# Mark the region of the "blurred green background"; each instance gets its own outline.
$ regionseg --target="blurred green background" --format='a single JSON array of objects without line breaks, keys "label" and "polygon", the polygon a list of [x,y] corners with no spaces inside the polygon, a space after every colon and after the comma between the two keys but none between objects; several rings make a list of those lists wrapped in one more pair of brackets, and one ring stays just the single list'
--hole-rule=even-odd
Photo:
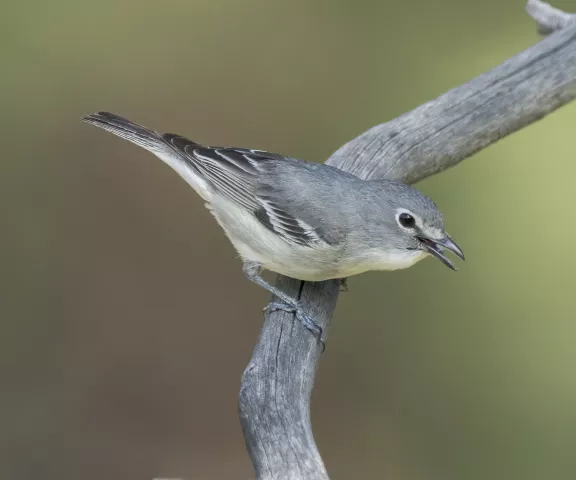
[{"label": "blurred green background", "polygon": [[[195,193],[176,174],[146,151],[79,121],[81,114],[109,110],[155,129],[180,133],[201,142],[265,149],[314,161],[324,161],[335,149],[369,127],[392,118],[489,69],[539,40],[534,23],[523,11],[524,2],[495,0],[331,1],[140,0],[84,2],[56,0],[5,4],[0,22],[2,185],[2,333],[0,337],[0,479],[150,480],[155,477],[212,480],[253,478],[237,418],[236,403],[239,381],[261,327],[266,293],[244,280],[236,254]],[[350,279],[350,293],[342,294],[314,392],[312,410],[315,436],[333,479],[457,480],[576,479],[576,330],[573,275],[576,260],[569,247],[576,230],[573,222],[576,106],[572,105],[496,144],[456,168],[418,184],[444,211],[449,231],[463,247],[468,259],[456,274],[431,259],[403,272],[367,274]],[[576,11],[574,2],[558,0],[554,6]]]}]

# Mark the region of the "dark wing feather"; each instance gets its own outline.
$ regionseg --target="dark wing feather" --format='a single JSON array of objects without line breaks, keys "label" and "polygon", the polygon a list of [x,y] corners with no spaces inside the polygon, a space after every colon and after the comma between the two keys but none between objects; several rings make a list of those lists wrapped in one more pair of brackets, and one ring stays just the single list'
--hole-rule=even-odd
[{"label": "dark wing feather", "polygon": [[163,139],[185,157],[196,173],[216,190],[238,204],[252,212],[262,225],[291,243],[307,246],[315,245],[323,242],[321,236],[309,225],[291,214],[281,205],[266,195],[258,194],[258,188],[262,176],[269,172],[265,165],[271,161],[286,160],[282,155],[274,154],[258,150],[251,150],[239,148],[205,147],[177,135],[171,134],[164,134]]},{"label": "dark wing feather", "polygon": [[285,211],[274,208],[262,206],[261,208],[255,211],[256,218],[267,228],[273,232],[290,241],[299,245],[310,246],[320,243],[320,238],[310,227],[306,228],[307,226],[296,218],[286,213]]},{"label": "dark wing feather", "polygon": [[245,208],[253,211],[259,207],[258,203],[253,193],[253,184],[257,180],[258,172],[249,162],[231,149],[225,149],[205,147],[178,135],[172,134],[162,134],[163,139],[187,160],[189,165],[200,177],[211,185],[214,189]]}]

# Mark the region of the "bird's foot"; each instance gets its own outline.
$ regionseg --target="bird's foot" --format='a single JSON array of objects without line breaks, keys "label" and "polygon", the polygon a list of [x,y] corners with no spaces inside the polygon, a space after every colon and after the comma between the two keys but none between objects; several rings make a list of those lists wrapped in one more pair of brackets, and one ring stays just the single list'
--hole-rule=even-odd
[{"label": "bird's foot", "polygon": [[311,316],[304,312],[298,304],[294,306],[283,302],[270,302],[263,310],[271,312],[280,310],[290,313],[294,313],[296,318],[315,338],[322,346],[322,353],[325,349],[325,344],[322,339],[323,329],[313,320]]},{"label": "bird's foot", "polygon": [[348,292],[349,290],[348,284],[347,282],[347,278],[340,278],[339,280],[340,288],[340,292]]}]

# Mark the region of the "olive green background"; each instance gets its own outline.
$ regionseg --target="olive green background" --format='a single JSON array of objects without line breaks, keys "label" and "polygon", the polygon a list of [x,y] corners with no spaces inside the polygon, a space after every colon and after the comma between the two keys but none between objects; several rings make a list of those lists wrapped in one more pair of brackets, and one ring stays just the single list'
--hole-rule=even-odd
[{"label": "olive green background", "polygon": [[[0,22],[1,180],[0,478],[8,480],[150,480],[155,477],[209,480],[254,478],[237,419],[236,400],[240,377],[257,338],[267,294],[243,278],[236,254],[195,193],[176,174],[146,151],[79,121],[82,114],[106,109],[158,130],[178,132],[201,142],[263,149],[322,162],[338,147],[371,126],[393,118],[494,66],[540,40],[521,0],[308,1],[152,0],[38,1],[5,4]],[[573,244],[575,236],[576,106],[571,105],[483,151],[461,165],[417,185],[444,210],[448,229],[468,256],[456,274],[431,258],[404,272],[366,274],[350,279],[350,292],[341,296],[326,352],[321,362],[311,407],[315,436],[333,479],[456,480],[576,479],[576,333]],[[576,10],[575,2],[557,0],[554,6]]]}]

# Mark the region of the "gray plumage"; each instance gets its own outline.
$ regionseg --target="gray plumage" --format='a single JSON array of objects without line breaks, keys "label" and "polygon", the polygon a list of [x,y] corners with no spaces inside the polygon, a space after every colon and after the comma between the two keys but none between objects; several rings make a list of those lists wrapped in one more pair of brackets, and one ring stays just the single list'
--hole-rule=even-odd
[{"label": "gray plumage", "polygon": [[443,253],[442,246],[463,257],[462,252],[445,232],[442,214],[430,199],[409,186],[389,180],[365,181],[327,165],[308,162],[259,150],[223,147],[207,147],[175,134],[161,134],[110,113],[100,112],[83,117],[84,121],[103,128],[152,152],[176,171],[199,193],[245,262],[245,271],[249,278],[275,294],[296,311],[305,325],[312,330],[313,321],[299,310],[296,302],[262,280],[259,274],[262,268],[302,280],[317,281],[335,278],[343,278],[369,270],[392,270],[409,267],[430,253],[452,268],[452,264]]}]

